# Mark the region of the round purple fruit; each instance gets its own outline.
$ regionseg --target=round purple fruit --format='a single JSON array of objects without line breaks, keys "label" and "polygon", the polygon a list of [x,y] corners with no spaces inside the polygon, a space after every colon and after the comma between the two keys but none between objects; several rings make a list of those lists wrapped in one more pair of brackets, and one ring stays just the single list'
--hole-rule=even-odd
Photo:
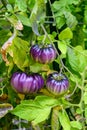
[{"label": "round purple fruit", "polygon": [[44,85],[44,81],[41,75],[37,74],[37,73],[29,75],[28,75],[25,73],[16,72],[12,75],[11,80],[11,85],[16,92],[24,94],[35,93],[39,91]]},{"label": "round purple fruit", "polygon": [[53,73],[48,75],[47,81],[46,82],[46,86],[48,90],[48,91],[57,96],[58,95],[62,95],[63,94],[68,90],[69,84],[68,78],[63,74],[62,74],[55,72]]},{"label": "round purple fruit", "polygon": [[41,46],[41,47],[37,44],[35,45],[33,45],[30,50],[31,57],[36,61],[43,64],[46,64],[51,62],[56,58],[57,54],[55,49],[52,44],[49,44],[45,46]]}]

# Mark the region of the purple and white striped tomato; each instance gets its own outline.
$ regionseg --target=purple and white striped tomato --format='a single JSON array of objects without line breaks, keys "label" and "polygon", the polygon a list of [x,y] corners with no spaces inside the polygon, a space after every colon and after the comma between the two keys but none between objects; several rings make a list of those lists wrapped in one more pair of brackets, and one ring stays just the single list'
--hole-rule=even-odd
[{"label": "purple and white striped tomato", "polygon": [[55,49],[52,44],[49,44],[45,46],[40,46],[37,44],[35,45],[33,45],[30,50],[31,57],[36,61],[43,64],[50,63],[51,62],[56,58],[57,54]]},{"label": "purple and white striped tomato", "polygon": [[48,75],[47,81],[46,82],[46,86],[48,90],[48,91],[57,96],[58,95],[62,95],[63,94],[68,90],[69,84],[68,78],[63,74],[62,74],[55,72],[53,73]]},{"label": "purple and white striped tomato", "polygon": [[37,73],[29,75],[28,75],[25,73],[16,72],[12,75],[11,80],[11,85],[16,92],[24,94],[35,93],[39,91],[44,85],[44,80],[41,75],[37,74]]}]

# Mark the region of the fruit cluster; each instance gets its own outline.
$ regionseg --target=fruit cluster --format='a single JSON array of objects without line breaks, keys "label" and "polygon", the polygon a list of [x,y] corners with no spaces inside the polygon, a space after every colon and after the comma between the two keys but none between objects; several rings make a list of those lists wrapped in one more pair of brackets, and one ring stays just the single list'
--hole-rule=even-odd
[{"label": "fruit cluster", "polygon": [[[25,73],[23,73],[17,72],[13,74],[11,78],[11,84],[13,88],[16,92],[25,94],[34,93],[38,92],[44,85],[44,80],[42,76],[36,73],[35,73],[28,75]],[[53,73],[48,75],[46,82],[46,87],[48,91],[55,95],[60,95],[64,93],[68,90],[69,82],[67,77],[63,74],[57,73],[59,72],[55,72]],[[55,49],[52,44],[47,45],[43,47],[42,47],[37,44],[35,45],[33,45],[30,49],[30,54],[34,61],[38,62],[42,64],[46,64],[52,62],[56,58],[57,54]]]}]

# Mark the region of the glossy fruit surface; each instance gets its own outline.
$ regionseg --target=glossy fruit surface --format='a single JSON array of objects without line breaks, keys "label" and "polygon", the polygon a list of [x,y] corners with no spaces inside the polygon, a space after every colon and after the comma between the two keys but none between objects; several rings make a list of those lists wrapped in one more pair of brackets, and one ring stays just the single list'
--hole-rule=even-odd
[{"label": "glossy fruit surface", "polygon": [[56,57],[57,56],[56,51],[52,44],[49,44],[43,47],[41,46],[40,48],[40,46],[36,44],[37,45],[33,45],[30,50],[31,57],[36,61],[43,64],[49,63],[53,61]]},{"label": "glossy fruit surface", "polygon": [[26,94],[31,93],[35,93],[40,90],[43,86],[44,85],[44,81],[41,75],[34,73],[36,74],[27,75],[26,73],[22,73],[16,72],[12,75],[11,80],[11,85],[16,92]]},{"label": "glossy fruit surface", "polygon": [[47,86],[48,91],[55,95],[59,95],[63,94],[68,90],[69,84],[68,78],[63,74],[60,74],[56,72],[55,72],[51,74],[50,74],[47,79],[46,84],[46,88]]},{"label": "glossy fruit surface", "polygon": [[30,53],[32,57],[35,61],[39,61],[40,49],[39,45],[37,44],[35,45],[33,45],[30,50]]}]

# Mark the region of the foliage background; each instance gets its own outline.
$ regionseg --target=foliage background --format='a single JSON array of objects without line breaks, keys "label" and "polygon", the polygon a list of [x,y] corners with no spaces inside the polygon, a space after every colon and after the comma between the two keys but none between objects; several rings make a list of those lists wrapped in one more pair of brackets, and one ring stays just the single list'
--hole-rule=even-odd
[{"label": "foliage background", "polygon": [[[0,53],[0,113],[0,130],[20,129],[24,128],[29,129],[35,129],[35,130],[39,129],[44,130],[44,129],[51,130],[49,129],[56,130],[87,130],[87,84],[86,86],[87,80],[87,4],[86,0],[25,0],[1,0],[0,3]],[[12,89],[10,84],[10,80],[11,76],[15,71],[22,71],[27,73],[31,73],[35,72],[37,73],[41,73],[45,80],[49,73],[56,71],[66,74],[69,80],[69,88],[68,92],[64,95],[60,97],[55,97],[48,92],[45,87],[40,92],[35,95],[22,95],[15,93]],[[55,45],[58,53],[58,57],[56,59],[53,63],[44,65],[39,63],[35,63],[30,56],[29,52],[31,45],[36,44],[36,43],[41,44],[47,44],[51,43]]]}]

